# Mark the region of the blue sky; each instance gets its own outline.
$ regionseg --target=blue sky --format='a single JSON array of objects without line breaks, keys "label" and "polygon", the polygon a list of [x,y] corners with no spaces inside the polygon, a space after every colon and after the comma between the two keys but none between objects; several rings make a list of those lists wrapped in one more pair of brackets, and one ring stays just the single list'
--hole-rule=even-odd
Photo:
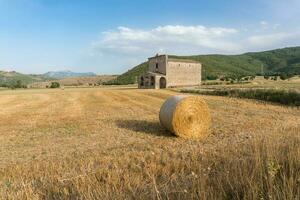
[{"label": "blue sky", "polygon": [[157,53],[177,54],[182,55],[219,53],[226,54],[235,54],[250,51],[257,51],[283,47],[300,45],[300,0],[209,0],[80,0],[0,0],[0,70],[14,70],[26,73],[42,73],[53,70],[91,71],[100,74],[116,74],[121,73]]}]

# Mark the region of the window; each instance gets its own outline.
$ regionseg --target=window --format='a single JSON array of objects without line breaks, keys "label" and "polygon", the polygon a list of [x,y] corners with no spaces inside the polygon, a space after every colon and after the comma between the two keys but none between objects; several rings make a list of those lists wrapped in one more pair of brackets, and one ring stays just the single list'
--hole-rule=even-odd
[{"label": "window", "polygon": [[154,86],[155,82],[155,77],[151,76],[151,86]]},{"label": "window", "polygon": [[155,72],[159,72],[159,65],[160,64],[156,63],[156,67]]}]

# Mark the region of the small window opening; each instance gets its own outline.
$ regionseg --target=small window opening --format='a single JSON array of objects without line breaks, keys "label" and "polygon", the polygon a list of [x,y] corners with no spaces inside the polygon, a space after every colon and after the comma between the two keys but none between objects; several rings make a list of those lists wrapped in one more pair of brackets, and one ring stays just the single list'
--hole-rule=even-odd
[{"label": "small window opening", "polygon": [[154,86],[155,82],[155,79],[152,75],[151,77],[151,86]]}]

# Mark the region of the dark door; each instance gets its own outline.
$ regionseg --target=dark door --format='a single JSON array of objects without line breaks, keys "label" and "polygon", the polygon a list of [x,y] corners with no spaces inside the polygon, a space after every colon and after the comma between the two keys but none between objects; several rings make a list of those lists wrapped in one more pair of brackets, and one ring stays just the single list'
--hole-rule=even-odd
[{"label": "dark door", "polygon": [[166,79],[163,77],[161,77],[160,80],[160,89],[162,89],[166,88]]}]

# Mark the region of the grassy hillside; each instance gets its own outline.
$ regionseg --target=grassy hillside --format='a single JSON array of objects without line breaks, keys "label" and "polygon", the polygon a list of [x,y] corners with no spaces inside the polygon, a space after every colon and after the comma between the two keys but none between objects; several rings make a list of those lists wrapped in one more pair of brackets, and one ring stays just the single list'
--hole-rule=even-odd
[{"label": "grassy hillside", "polygon": [[18,85],[26,86],[27,85],[34,82],[43,81],[47,79],[40,75],[29,75],[23,74],[13,71],[8,72],[6,71],[0,71],[0,87],[12,87]]},{"label": "grassy hillside", "polygon": [[[239,76],[254,75],[260,73],[263,65],[264,73],[268,74],[281,73],[285,73],[300,74],[300,47],[294,47],[290,48],[286,48],[268,51],[253,53],[247,53],[240,55],[206,55],[184,56],[169,56],[175,58],[190,59],[198,61],[203,64],[202,74],[204,79],[211,79],[220,76],[232,76],[236,77]],[[147,71],[147,62],[141,64],[137,66],[125,73],[121,75],[116,79],[107,83],[111,84],[130,84],[135,83],[136,77]]]},{"label": "grassy hillside", "polygon": [[123,85],[136,83],[137,79],[137,77],[144,73],[148,71],[148,62],[145,62],[135,67],[130,70],[119,76],[115,79],[105,82],[105,84],[110,85]]},{"label": "grassy hillside", "polygon": [[252,58],[260,61],[264,64],[266,72],[283,72],[287,73],[300,74],[300,47],[294,47],[292,48],[287,48],[269,51],[267,51],[259,53],[250,53],[244,54],[251,57],[253,57]]}]

